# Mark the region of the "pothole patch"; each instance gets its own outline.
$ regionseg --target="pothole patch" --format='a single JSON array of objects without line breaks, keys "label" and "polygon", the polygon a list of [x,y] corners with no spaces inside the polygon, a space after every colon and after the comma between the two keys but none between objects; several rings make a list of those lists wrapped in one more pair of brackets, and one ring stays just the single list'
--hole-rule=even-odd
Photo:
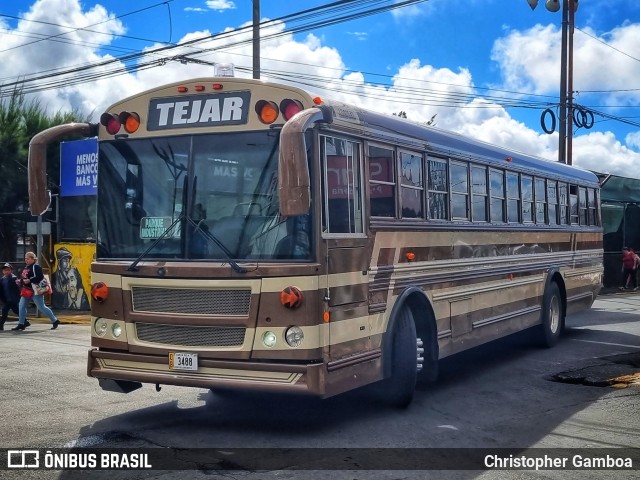
[{"label": "pothole patch", "polygon": [[631,353],[599,358],[599,363],[557,373],[551,376],[551,380],[564,383],[573,384],[578,384],[588,386],[620,388],[635,387],[640,387],[640,353]]}]

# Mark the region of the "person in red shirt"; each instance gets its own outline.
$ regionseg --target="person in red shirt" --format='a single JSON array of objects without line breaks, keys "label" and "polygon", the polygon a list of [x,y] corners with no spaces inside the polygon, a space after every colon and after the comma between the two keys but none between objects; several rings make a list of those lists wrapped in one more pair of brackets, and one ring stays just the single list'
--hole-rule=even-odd
[{"label": "person in red shirt", "polygon": [[640,260],[633,250],[628,247],[624,247],[623,250],[622,262],[623,282],[623,286],[619,289],[630,289],[637,290],[637,278],[636,276],[638,264]]}]

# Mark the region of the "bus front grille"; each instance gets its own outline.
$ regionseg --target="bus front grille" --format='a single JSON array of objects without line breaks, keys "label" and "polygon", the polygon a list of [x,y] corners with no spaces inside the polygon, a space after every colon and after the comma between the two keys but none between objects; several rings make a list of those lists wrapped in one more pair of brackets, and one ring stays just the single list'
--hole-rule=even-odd
[{"label": "bus front grille", "polygon": [[251,299],[251,289],[245,289],[165,288],[157,287],[133,286],[132,291],[133,312],[164,313],[200,315],[247,316],[249,312]]},{"label": "bus front grille", "polygon": [[175,346],[220,347],[229,347],[240,346],[243,344],[245,335],[245,327],[219,327],[152,324],[138,322],[135,324],[137,338],[142,341],[151,343]]}]

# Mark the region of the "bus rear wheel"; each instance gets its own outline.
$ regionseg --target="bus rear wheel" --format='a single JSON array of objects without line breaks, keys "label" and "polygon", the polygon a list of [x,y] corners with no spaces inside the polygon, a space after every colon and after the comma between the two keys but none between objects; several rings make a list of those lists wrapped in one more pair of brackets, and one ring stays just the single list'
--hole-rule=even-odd
[{"label": "bus rear wheel", "polygon": [[542,324],[537,327],[537,339],[539,344],[544,347],[549,348],[555,346],[558,342],[562,331],[564,319],[564,315],[561,294],[558,286],[555,282],[551,282],[546,288],[543,299],[541,316],[542,318]]},{"label": "bus rear wheel", "polygon": [[417,339],[415,323],[411,310],[405,306],[400,312],[392,333],[393,337],[391,357],[391,376],[381,382],[380,389],[387,403],[400,408],[406,408],[412,401],[416,386],[417,374]]}]

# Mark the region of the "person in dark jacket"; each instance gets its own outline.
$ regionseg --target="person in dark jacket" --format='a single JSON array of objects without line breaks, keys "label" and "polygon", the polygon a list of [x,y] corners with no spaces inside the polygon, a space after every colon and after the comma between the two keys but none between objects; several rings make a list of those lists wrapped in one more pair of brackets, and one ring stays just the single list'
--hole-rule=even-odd
[{"label": "person in dark jacket", "polygon": [[4,330],[4,324],[6,321],[8,316],[9,310],[13,310],[17,316],[19,313],[18,305],[20,298],[20,288],[16,283],[17,278],[13,273],[13,268],[11,264],[5,263],[2,267],[2,271],[3,275],[0,279],[0,299],[3,303],[0,321],[0,330]]},{"label": "person in dark jacket", "polygon": [[26,319],[27,307],[30,301],[33,300],[38,310],[46,315],[50,320],[52,324],[51,330],[57,329],[59,322],[53,312],[44,304],[44,295],[35,294],[32,285],[38,284],[45,278],[42,269],[36,262],[36,254],[28,251],[25,255],[25,266],[16,282],[21,288],[20,292],[19,311],[19,324],[11,330],[24,331],[30,324]]}]

